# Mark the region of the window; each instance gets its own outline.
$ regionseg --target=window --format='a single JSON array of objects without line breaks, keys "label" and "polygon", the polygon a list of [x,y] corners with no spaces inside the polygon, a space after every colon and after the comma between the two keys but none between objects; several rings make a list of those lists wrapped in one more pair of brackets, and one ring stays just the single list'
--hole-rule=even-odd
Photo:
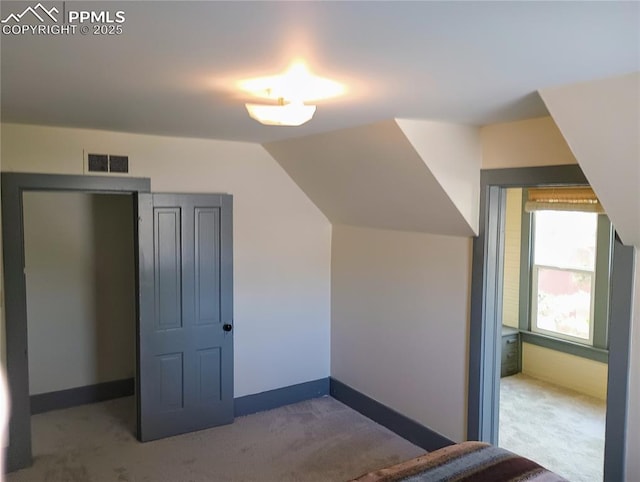
[{"label": "window", "polygon": [[600,360],[606,353],[608,346],[609,278],[613,230],[593,191],[589,187],[571,188],[556,187],[529,189],[523,191],[522,246],[521,275],[520,298],[520,328],[531,342]]},{"label": "window", "polygon": [[531,287],[531,327],[532,331],[593,345],[593,329],[598,215],[593,213],[570,211],[535,211],[533,215]]}]

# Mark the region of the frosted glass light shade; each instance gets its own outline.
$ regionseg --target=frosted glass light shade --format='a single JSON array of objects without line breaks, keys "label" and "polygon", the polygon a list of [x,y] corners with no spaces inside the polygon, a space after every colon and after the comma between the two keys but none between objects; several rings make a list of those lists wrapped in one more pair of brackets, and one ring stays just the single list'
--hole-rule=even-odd
[{"label": "frosted glass light shade", "polygon": [[253,104],[247,103],[246,107],[250,117],[265,125],[288,126],[298,126],[310,121],[316,110],[316,106],[311,105],[309,106],[299,102],[282,105],[271,105]]}]

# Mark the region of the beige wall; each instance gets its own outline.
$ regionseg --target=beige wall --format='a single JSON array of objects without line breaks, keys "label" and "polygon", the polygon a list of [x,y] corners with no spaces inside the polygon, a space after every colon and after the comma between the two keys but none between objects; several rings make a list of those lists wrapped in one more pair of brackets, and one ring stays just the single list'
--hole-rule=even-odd
[{"label": "beige wall", "polygon": [[93,130],[58,128],[10,124],[2,124],[2,169],[8,172],[83,174],[83,151],[130,155],[130,176],[149,177],[154,192],[225,192],[234,195],[234,329],[235,397],[241,396],[329,376],[330,284],[330,254],[331,226],[327,220],[260,145],[244,143],[128,134]]},{"label": "beige wall", "polygon": [[602,400],[606,400],[607,386],[607,364],[526,343],[522,344],[523,351],[522,370],[524,374],[571,389]]},{"label": "beige wall", "polygon": [[29,369],[30,395],[44,393],[133,377],[135,370],[135,280],[132,196],[73,193],[26,192],[23,199],[25,254],[25,269],[27,294]]},{"label": "beige wall", "polygon": [[505,243],[504,256],[503,299],[503,324],[517,329],[519,325],[520,267],[521,235],[522,211],[522,188],[512,188],[506,191]]},{"label": "beige wall", "polygon": [[467,238],[361,228],[338,225],[333,229],[332,260],[332,303],[331,370],[332,376],[378,401],[455,441],[464,440],[466,431],[466,407],[468,352],[468,325],[470,286],[471,240]]},{"label": "beige wall", "polygon": [[489,125],[481,128],[482,155],[483,159],[482,169],[529,167],[551,165],[573,164],[577,162],[558,128],[550,116],[513,122]]}]

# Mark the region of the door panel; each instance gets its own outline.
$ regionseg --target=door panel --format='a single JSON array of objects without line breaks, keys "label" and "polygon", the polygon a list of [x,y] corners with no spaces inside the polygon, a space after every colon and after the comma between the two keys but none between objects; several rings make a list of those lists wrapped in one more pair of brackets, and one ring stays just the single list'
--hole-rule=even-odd
[{"label": "door panel", "polygon": [[158,394],[158,407],[161,412],[178,410],[184,408],[183,397],[183,353],[176,353],[157,356],[157,362],[159,375]]},{"label": "door panel", "polygon": [[219,231],[220,221],[218,210],[196,208],[195,215],[196,224],[195,231],[196,238],[195,247],[195,266],[196,298],[195,302],[196,310],[196,323],[200,325],[220,323],[220,264],[218,259],[220,235]]},{"label": "door panel", "polygon": [[140,305],[139,321],[138,406],[139,414],[138,437],[145,441],[233,422],[233,331],[225,331],[225,325],[232,326],[232,254],[231,195],[142,194],[138,196]]},{"label": "door panel", "polygon": [[154,261],[155,275],[154,279],[155,289],[156,319],[159,330],[174,328],[178,328],[182,325],[181,290],[181,213],[179,209],[154,209]]},{"label": "door panel", "polygon": [[211,348],[198,351],[198,371],[199,377],[198,381],[199,387],[199,394],[201,401],[218,401],[222,398],[220,389],[221,383],[221,350],[218,348]]}]

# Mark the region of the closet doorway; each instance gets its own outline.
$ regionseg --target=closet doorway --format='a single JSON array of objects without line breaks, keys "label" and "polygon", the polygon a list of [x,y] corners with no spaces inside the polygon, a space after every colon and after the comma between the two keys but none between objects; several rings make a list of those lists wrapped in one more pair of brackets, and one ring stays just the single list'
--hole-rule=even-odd
[{"label": "closet doorway", "polygon": [[[10,390],[11,410],[9,424],[9,444],[6,451],[6,470],[11,471],[30,465],[32,456],[31,429],[31,411],[29,367],[29,355],[27,301],[27,288],[25,268],[24,208],[25,196],[27,204],[37,198],[28,198],[33,192],[37,197],[41,192],[85,194],[103,194],[128,196],[132,201],[139,193],[148,192],[150,188],[150,179],[98,176],[76,176],[11,173],[2,173],[2,219],[4,278],[5,283],[6,357],[7,379]],[[42,389],[43,380],[35,379],[36,390]],[[137,313],[137,281],[134,281],[136,308]],[[133,211],[130,224],[134,224]],[[135,347],[134,332],[131,336]],[[136,249],[137,243],[131,249]]]},{"label": "closet doorway", "polygon": [[[133,196],[129,194],[112,194],[73,192],[30,191],[23,193],[23,219],[28,336],[29,390],[32,414],[134,395],[136,303],[133,208]],[[135,425],[129,429],[135,433]]]}]

